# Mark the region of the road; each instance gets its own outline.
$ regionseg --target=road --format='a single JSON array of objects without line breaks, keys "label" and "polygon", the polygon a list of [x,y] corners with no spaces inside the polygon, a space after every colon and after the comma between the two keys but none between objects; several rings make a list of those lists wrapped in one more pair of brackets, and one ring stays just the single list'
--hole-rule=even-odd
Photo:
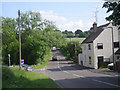
[{"label": "road", "polygon": [[[57,55],[58,61],[52,61],[51,59],[46,67],[42,72],[47,73],[49,77],[55,81],[60,87],[65,88],[120,88],[120,85],[118,85],[118,76],[114,76],[97,73],[94,73],[86,69],[82,69],[80,70],[71,66],[72,65],[67,63],[69,62],[65,60],[65,57],[63,57],[59,50],[57,51],[52,53],[53,55]],[[41,72],[41,70],[36,70],[36,72]]]}]

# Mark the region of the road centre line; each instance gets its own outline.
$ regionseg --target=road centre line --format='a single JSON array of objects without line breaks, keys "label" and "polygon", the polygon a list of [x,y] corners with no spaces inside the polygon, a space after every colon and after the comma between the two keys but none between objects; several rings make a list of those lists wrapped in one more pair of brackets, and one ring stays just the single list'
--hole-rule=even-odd
[{"label": "road centre line", "polygon": [[60,65],[59,60],[58,62],[58,68],[62,71],[66,73],[71,74],[77,77],[83,77],[85,76],[76,75],[78,74],[71,73],[67,71],[62,70],[59,65]]},{"label": "road centre line", "polygon": [[[120,87],[119,85],[117,85],[109,83],[102,81],[94,79],[91,79],[94,81],[106,84],[117,87]],[[66,73],[72,74],[73,75],[77,77],[83,77],[85,76],[76,75],[78,74],[71,73],[67,71],[64,71],[60,68],[59,63],[58,61],[58,66],[60,70]]]},{"label": "road centre line", "polygon": [[62,72],[69,73],[68,71],[64,71]]},{"label": "road centre line", "polygon": [[119,87],[120,87],[119,85],[117,85],[105,82],[99,80],[93,79],[93,81],[94,81],[107,84],[112,86]]},{"label": "road centre line", "polygon": [[85,76],[76,75],[78,74],[73,74],[74,76],[79,77],[83,77]]}]

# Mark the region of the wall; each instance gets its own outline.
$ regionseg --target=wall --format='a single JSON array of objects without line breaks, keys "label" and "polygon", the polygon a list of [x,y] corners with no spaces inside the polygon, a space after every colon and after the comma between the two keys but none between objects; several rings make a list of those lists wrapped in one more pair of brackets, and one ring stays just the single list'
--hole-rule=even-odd
[{"label": "wall", "polygon": [[[83,66],[94,68],[94,56],[93,43],[87,43],[88,44],[82,44],[82,52],[83,62]],[[91,46],[91,50],[89,50],[88,45],[90,44]],[[91,57],[91,65],[89,62],[89,57]]]},{"label": "wall", "polygon": [[[93,43],[94,43],[94,61],[95,59],[94,65],[96,66],[93,66],[97,69],[98,68],[97,63],[98,65],[98,56],[103,56],[104,58],[104,62],[113,62],[113,58],[112,43],[112,32],[111,28],[108,28],[106,29],[95,39]],[[114,38],[114,42],[118,42],[118,32],[117,28],[113,26],[113,32]],[[103,43],[103,49],[97,49],[97,43]],[[115,51],[113,52],[115,52],[119,49],[117,48],[113,50]],[[112,25],[111,24],[107,27],[111,27]]]}]

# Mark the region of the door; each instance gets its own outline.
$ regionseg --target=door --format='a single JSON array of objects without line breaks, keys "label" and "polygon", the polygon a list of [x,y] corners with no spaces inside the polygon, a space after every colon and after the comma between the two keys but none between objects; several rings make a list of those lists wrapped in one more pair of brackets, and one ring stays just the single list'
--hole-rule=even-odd
[{"label": "door", "polygon": [[99,56],[98,59],[98,68],[103,68],[104,65],[103,58],[104,60],[103,56]]}]

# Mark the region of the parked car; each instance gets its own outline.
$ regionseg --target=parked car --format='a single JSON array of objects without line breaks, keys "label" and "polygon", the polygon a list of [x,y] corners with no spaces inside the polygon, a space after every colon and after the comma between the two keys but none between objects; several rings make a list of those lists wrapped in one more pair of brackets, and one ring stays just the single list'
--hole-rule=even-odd
[{"label": "parked car", "polygon": [[107,69],[113,70],[114,65],[115,64],[111,63],[110,64],[109,63],[107,67],[109,68]]},{"label": "parked car", "polygon": [[29,64],[22,64],[21,66],[27,71],[33,71],[33,67],[28,65]]},{"label": "parked car", "polygon": [[57,56],[53,56],[52,59],[53,61],[57,61]]},{"label": "parked car", "polygon": [[52,51],[56,51],[56,47],[52,47]]}]

